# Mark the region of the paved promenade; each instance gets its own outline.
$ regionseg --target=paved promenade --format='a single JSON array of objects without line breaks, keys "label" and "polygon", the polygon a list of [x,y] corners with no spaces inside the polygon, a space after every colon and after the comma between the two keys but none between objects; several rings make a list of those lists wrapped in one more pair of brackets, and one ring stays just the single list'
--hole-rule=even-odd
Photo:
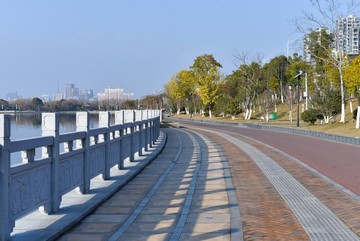
[{"label": "paved promenade", "polygon": [[236,198],[230,175],[224,155],[217,145],[207,138],[200,138],[197,134],[167,128],[168,142],[164,151],[139,175],[102,205],[98,209],[63,236],[58,240],[82,240],[86,241],[97,240],[152,240],[156,241],[163,240],[242,240],[241,222]]},{"label": "paved promenade", "polygon": [[[343,188],[303,163],[288,155],[272,147],[237,133],[196,126],[186,126],[186,128],[166,128],[162,130],[167,135],[167,142],[162,152],[134,178],[100,205],[84,218],[57,239],[61,241],[70,240],[88,241],[107,240],[111,241],[124,240],[156,240],[220,240],[236,241],[249,240],[300,240],[339,241],[360,240],[360,197]],[[30,231],[16,240],[47,240],[30,236]],[[45,227],[42,231],[46,233],[50,229]]]}]

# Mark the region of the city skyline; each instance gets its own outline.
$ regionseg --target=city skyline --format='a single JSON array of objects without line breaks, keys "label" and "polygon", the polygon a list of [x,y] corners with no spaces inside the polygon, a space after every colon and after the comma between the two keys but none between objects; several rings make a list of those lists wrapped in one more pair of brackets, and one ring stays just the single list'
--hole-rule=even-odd
[{"label": "city skyline", "polygon": [[102,101],[105,99],[116,99],[117,101],[128,100],[134,100],[135,96],[133,92],[127,91],[123,88],[119,87],[106,87],[98,92],[94,92],[92,88],[85,89],[81,89],[73,83],[67,83],[62,91],[58,90],[53,93],[44,93],[38,96],[32,96],[27,98],[20,95],[16,91],[8,93],[5,98],[0,98],[8,101],[13,101],[19,99],[29,99],[37,97],[38,98],[45,102],[52,101],[58,101],[62,99],[71,100],[71,99],[83,101],[87,102],[95,100]]},{"label": "city skyline", "polygon": [[0,58],[0,98],[5,98],[7,93],[16,91],[25,98],[56,92],[58,87],[70,82],[84,89],[91,85],[95,93],[109,86],[120,86],[135,93],[136,98],[161,91],[164,85],[178,70],[189,68],[196,57],[205,54],[212,54],[223,66],[222,73],[229,74],[236,69],[234,55],[237,51],[263,55],[265,61],[279,55],[300,52],[295,40],[301,40],[303,35],[297,31],[292,20],[303,13],[302,11],[311,9],[310,1],[299,0],[293,1],[280,0],[275,2],[260,0],[242,2],[234,0],[223,2],[202,0],[194,2],[186,1],[176,2],[154,1],[150,2],[142,1],[129,2],[109,1],[105,2],[89,1],[71,1],[51,2],[40,0],[35,2],[21,1],[1,1],[0,6],[0,22],[7,23],[0,26],[0,47],[2,51]]}]

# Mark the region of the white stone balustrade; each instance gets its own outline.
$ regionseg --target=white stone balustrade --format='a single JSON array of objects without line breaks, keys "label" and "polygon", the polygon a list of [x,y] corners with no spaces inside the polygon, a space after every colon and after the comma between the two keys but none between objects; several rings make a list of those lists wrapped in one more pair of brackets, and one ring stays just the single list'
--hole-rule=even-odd
[{"label": "white stone balustrade", "polygon": [[[42,137],[16,141],[10,141],[10,116],[0,114],[0,241],[9,240],[15,224],[15,220],[38,209],[46,214],[51,214],[59,211],[62,196],[76,188],[80,195],[88,193],[91,189],[90,180],[100,175],[103,180],[110,179],[110,169],[114,167],[119,169],[123,168],[125,160],[133,161],[135,156],[141,154],[154,144],[160,133],[160,110],[124,110],[115,112],[115,124],[110,127],[110,112],[99,112],[99,127],[95,129],[90,129],[88,112],[77,112],[76,117],[76,132],[63,134],[59,134],[59,117],[57,113],[42,113]],[[21,152],[22,164],[11,167],[11,154],[15,152]],[[42,157],[35,160],[35,152],[37,148],[42,148]],[[64,152],[60,152],[60,144],[64,145]]]}]

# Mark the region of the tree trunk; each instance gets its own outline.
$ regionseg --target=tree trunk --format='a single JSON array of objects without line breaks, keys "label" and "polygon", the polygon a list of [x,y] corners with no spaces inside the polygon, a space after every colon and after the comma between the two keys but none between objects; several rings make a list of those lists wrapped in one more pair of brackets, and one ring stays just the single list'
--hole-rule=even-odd
[{"label": "tree trunk", "polygon": [[251,118],[252,112],[252,108],[250,108],[249,113],[248,120],[252,119]]},{"label": "tree trunk", "polygon": [[357,109],[356,124],[356,129],[359,129],[360,127],[360,105],[358,105]]},{"label": "tree trunk", "polygon": [[266,122],[269,122],[269,114],[270,113],[266,112],[265,117]]},{"label": "tree trunk", "polygon": [[246,120],[248,119],[249,111],[249,110],[247,107],[244,117],[245,121]]},{"label": "tree trunk", "polygon": [[209,117],[212,118],[212,112],[210,108],[209,109]]},{"label": "tree trunk", "polygon": [[330,117],[331,116],[324,116],[324,123],[327,124],[329,123]]},{"label": "tree trunk", "polygon": [[[339,67],[340,83],[341,99],[341,116],[340,121],[341,123],[345,123],[345,92],[343,76],[342,69],[342,65],[343,61],[340,61]],[[340,57],[341,59],[341,56]]]},{"label": "tree trunk", "polygon": [[350,108],[350,112],[353,113],[353,104],[351,99],[350,98],[350,103],[349,104]]}]

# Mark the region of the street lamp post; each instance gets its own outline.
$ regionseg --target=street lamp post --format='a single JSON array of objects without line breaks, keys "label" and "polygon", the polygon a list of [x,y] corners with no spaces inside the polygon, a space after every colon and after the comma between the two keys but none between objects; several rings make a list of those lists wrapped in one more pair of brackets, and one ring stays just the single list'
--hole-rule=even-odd
[{"label": "street lamp post", "polygon": [[300,95],[300,81],[301,77],[303,74],[303,72],[301,71],[298,72],[300,73],[293,78],[297,78],[297,82],[296,84],[297,88],[296,92],[297,90],[297,127],[301,126],[300,125],[300,121],[299,123],[300,119],[299,113],[300,111],[299,112],[300,107],[299,109]]},{"label": "street lamp post", "polygon": [[300,81],[301,75],[298,76],[297,91],[297,127],[299,127],[300,126],[299,121],[300,117],[299,119],[299,108],[300,96],[299,98],[300,94]]},{"label": "street lamp post", "polygon": [[309,97],[308,92],[308,75],[309,74],[305,73],[305,90],[306,94],[305,99],[305,110],[308,110],[308,97],[309,99],[308,95]]}]

